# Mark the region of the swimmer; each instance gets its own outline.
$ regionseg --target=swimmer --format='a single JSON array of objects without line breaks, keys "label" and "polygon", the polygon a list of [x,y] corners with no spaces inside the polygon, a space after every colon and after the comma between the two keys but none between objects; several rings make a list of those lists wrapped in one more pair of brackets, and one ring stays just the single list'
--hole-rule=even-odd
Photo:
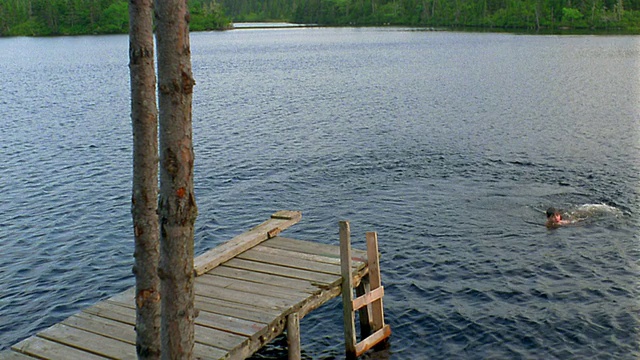
[{"label": "swimmer", "polygon": [[554,228],[563,225],[569,224],[570,222],[571,221],[562,219],[562,217],[561,213],[554,208],[552,207],[551,207],[547,209],[546,213],[547,219],[546,226],[549,228]]}]

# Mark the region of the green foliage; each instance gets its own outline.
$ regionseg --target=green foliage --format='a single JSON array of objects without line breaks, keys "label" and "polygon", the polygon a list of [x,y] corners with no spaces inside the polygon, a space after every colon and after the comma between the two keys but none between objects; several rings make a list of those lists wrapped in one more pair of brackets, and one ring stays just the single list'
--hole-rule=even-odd
[{"label": "green foliage", "polygon": [[224,29],[229,27],[231,22],[225,15],[220,4],[212,1],[193,0],[189,2],[191,19],[190,22],[190,31],[204,31]]},{"label": "green foliage", "polygon": [[555,29],[563,27],[575,28],[604,29],[618,28],[631,30],[640,28],[638,20],[640,13],[640,0],[436,0],[220,0],[230,18],[236,21],[290,21],[298,23],[329,25],[354,25],[358,26],[377,25],[452,26],[465,26],[499,28],[538,29]]},{"label": "green foliage", "polygon": [[535,8],[529,4],[513,1],[508,7],[499,9],[490,16],[488,18],[491,25],[495,27],[506,28],[530,28],[535,27]]},{"label": "green foliage", "polygon": [[40,35],[50,35],[51,31],[41,22],[33,18],[32,18],[20,23],[15,26],[8,29],[6,34],[10,36],[23,35],[27,35],[31,36]]},{"label": "green foliage", "polygon": [[[129,26],[128,0],[0,0],[0,36],[34,36],[127,33]],[[191,15],[191,29],[195,31],[221,29],[229,26],[230,21],[224,14],[221,4],[213,0],[190,0],[189,4]]]},{"label": "green foliage", "polygon": [[636,33],[640,33],[640,11],[630,12],[632,11],[626,11],[623,16],[621,23],[622,28],[626,29],[627,31]]},{"label": "green foliage", "polygon": [[[617,29],[640,33],[640,0],[189,0],[191,31],[200,31],[228,28],[232,19],[237,22],[282,21],[326,25],[353,25],[357,26],[378,25],[446,26],[460,27],[465,26],[498,28],[543,29],[571,28],[578,29]],[[126,33],[128,29],[128,0],[0,0],[0,36],[17,36],[68,35],[110,33]]]},{"label": "green foliage", "polygon": [[128,3],[119,1],[112,4],[103,11],[100,18],[98,32],[103,33],[111,34],[124,33],[128,32],[129,23],[128,22],[129,18],[128,7]]},{"label": "green foliage", "polygon": [[573,21],[581,19],[583,16],[579,9],[571,8],[563,8],[562,11],[562,19],[567,22],[572,23]]}]

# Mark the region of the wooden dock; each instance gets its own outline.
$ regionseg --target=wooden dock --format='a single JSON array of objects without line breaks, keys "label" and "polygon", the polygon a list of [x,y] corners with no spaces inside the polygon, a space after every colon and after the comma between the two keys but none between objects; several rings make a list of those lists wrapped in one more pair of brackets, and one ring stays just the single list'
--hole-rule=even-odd
[{"label": "wooden dock", "polygon": [[[342,286],[340,247],[313,242],[280,237],[279,232],[300,221],[300,212],[280,211],[265,222],[200,256],[195,259],[195,305],[198,314],[195,320],[195,340],[194,357],[200,359],[243,359],[250,356],[288,328],[290,359],[299,356],[299,320],[329,300],[340,295]],[[12,346],[10,350],[0,354],[0,359],[59,359],[63,360],[120,359],[136,359],[136,349],[134,287],[86,309]],[[351,249],[351,282],[355,285],[359,284],[368,271],[366,251]]]}]

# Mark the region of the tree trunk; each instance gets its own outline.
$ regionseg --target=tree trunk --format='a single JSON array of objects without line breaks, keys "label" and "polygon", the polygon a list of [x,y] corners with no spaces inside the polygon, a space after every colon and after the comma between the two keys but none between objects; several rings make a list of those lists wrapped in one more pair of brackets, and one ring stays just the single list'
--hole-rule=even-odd
[{"label": "tree trunk", "polygon": [[160,282],[157,273],[159,254],[159,230],[157,210],[158,196],[158,148],[156,94],[156,82],[154,62],[153,23],[153,0],[131,0],[129,5],[130,25],[130,49],[131,112],[133,132],[133,178],[132,211],[135,241],[134,257],[135,261],[133,270],[136,280],[136,350],[139,359],[160,359]]},{"label": "tree trunk", "polygon": [[160,198],[159,202],[160,230],[160,253],[159,274],[161,281],[161,293],[162,315],[161,319],[162,359],[192,359],[194,340],[194,273],[193,268],[194,246],[194,225],[197,214],[193,185],[193,175],[194,155],[192,143],[192,116],[191,107],[194,82],[191,67],[188,25],[189,17],[186,0],[155,0],[157,24],[156,30],[158,59],[160,146]]}]

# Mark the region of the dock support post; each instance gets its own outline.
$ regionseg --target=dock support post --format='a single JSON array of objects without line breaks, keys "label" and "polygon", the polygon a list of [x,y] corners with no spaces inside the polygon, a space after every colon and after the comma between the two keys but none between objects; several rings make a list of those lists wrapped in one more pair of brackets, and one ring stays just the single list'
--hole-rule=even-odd
[{"label": "dock support post", "polygon": [[288,352],[288,360],[300,360],[301,358],[300,338],[299,317],[299,313],[293,313],[287,316],[287,330]]}]

